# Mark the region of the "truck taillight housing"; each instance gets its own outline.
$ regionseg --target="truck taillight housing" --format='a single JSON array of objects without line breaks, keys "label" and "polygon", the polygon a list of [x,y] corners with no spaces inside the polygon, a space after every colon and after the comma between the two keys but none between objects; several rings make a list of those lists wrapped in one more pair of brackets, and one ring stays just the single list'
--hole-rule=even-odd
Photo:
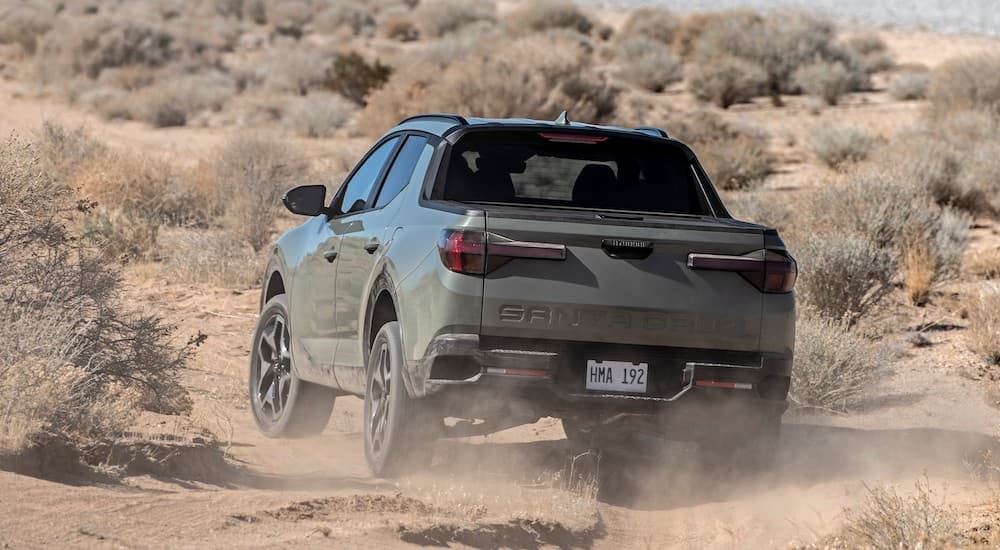
[{"label": "truck taillight housing", "polygon": [[451,271],[459,273],[481,275],[485,273],[486,261],[486,244],[485,233],[480,231],[450,230],[444,230],[441,235],[438,245],[439,253],[443,264]]},{"label": "truck taillight housing", "polygon": [[497,234],[474,230],[455,230],[449,229],[443,231],[438,243],[439,254],[445,267],[454,272],[475,275],[483,275],[496,269],[515,258],[541,260],[566,260],[566,245],[547,243],[516,241]]},{"label": "truck taillight housing", "polygon": [[797,277],[797,265],[794,259],[785,250],[759,250],[743,256],[736,256],[692,253],[688,255],[688,266],[693,269],[737,272],[761,291],[767,293],[787,293],[793,290]]}]

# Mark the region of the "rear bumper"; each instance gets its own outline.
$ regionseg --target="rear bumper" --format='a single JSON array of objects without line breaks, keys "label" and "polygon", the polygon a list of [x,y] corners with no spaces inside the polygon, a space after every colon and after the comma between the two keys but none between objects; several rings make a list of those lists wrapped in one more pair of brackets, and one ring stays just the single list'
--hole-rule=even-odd
[{"label": "rear bumper", "polygon": [[[420,397],[433,395],[455,416],[487,417],[491,414],[523,414],[527,416],[577,416],[581,414],[617,415],[712,414],[735,404],[781,413],[786,409],[792,362],[791,356],[753,352],[543,341],[527,339],[481,337],[470,334],[444,334],[434,338],[423,359],[408,364],[412,386]],[[646,394],[587,391],[585,380],[587,359],[646,362],[650,367]]]}]

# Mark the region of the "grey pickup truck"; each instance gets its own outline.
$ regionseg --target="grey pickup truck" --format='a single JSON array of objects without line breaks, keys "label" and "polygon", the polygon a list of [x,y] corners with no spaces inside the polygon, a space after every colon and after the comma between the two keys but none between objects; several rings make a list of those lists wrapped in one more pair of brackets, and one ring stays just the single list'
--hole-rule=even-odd
[{"label": "grey pickup truck", "polygon": [[732,219],[692,150],[656,128],[625,129],[559,120],[487,119],[430,113],[404,120],[375,143],[328,202],[322,184],[291,189],[283,199],[288,209],[309,219],[279,238],[263,277],[260,317],[253,337],[248,392],[259,429],[268,436],[303,436],[324,430],[337,396],[364,397],[364,450],[375,475],[394,476],[429,463],[434,439],[490,433],[550,416],[560,418],[570,443],[589,446],[625,445],[636,434],[697,442],[706,459],[740,466],[765,467],[774,456],[789,387],[793,355],[797,266],[775,230]]}]

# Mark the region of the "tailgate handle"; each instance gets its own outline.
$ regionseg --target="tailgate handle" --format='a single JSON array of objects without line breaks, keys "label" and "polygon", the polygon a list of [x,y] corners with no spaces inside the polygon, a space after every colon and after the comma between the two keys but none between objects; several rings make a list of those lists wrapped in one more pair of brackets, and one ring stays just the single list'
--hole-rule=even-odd
[{"label": "tailgate handle", "polygon": [[653,243],[649,241],[645,241],[628,239],[604,239],[602,242],[602,248],[608,256],[618,259],[645,259],[653,252]]}]

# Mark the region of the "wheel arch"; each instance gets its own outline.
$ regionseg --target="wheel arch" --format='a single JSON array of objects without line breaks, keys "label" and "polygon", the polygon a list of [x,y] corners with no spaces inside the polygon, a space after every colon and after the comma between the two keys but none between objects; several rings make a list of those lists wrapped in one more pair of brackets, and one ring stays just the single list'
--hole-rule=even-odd
[{"label": "wheel arch", "polygon": [[[373,342],[380,328],[386,323],[394,321],[401,323],[399,303],[392,277],[388,270],[384,268],[375,279],[368,296],[363,337],[365,362],[367,367],[367,361]],[[415,393],[409,371],[404,365],[404,381],[407,391],[412,397]],[[405,332],[400,326],[400,338],[405,351]]]}]

